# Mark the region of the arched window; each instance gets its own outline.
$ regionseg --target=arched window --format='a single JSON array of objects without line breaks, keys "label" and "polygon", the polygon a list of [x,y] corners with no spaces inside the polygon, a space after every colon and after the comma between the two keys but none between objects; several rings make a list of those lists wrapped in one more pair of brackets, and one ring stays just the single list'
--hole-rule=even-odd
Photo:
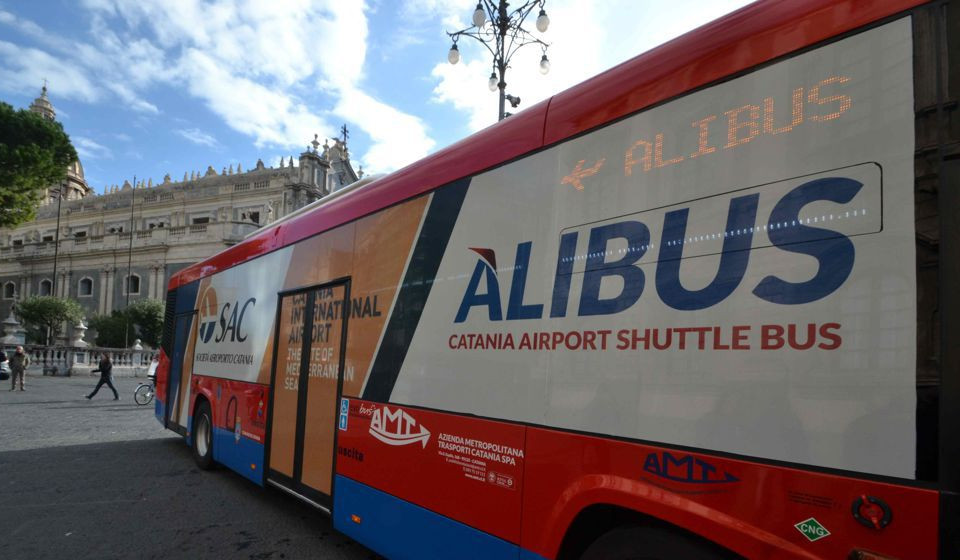
[{"label": "arched window", "polygon": [[132,274],[127,277],[126,282],[126,291],[123,293],[127,294],[136,295],[140,293],[140,287],[141,281],[140,276],[136,274]]},{"label": "arched window", "polygon": [[16,286],[14,282],[8,282],[4,284],[3,293],[3,299],[15,299],[16,295]]},{"label": "arched window", "polygon": [[90,277],[86,277],[79,280],[78,286],[77,293],[79,297],[88,297],[92,296],[93,288],[93,281]]},{"label": "arched window", "polygon": [[39,296],[48,296],[52,295],[52,281],[48,279],[42,279],[39,285]]}]

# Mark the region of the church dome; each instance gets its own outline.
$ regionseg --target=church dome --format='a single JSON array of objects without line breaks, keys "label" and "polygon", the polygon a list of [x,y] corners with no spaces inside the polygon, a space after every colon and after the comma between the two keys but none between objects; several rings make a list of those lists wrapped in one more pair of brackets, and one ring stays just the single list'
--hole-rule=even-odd
[{"label": "church dome", "polygon": [[42,88],[40,97],[36,98],[30,106],[29,110],[34,113],[38,114],[50,120],[55,120],[56,114],[52,104],[47,97],[47,89],[45,84]]},{"label": "church dome", "polygon": [[83,166],[78,158],[74,163],[69,166],[67,171],[68,177],[72,177],[77,179],[81,181],[85,181]]}]

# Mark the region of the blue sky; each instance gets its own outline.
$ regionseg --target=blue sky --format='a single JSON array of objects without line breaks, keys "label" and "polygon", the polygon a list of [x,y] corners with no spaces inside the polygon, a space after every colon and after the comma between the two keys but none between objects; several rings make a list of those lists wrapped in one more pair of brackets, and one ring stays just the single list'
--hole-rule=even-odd
[{"label": "blue sky", "polygon": [[[317,134],[320,139],[334,137],[343,123],[349,128],[352,160],[370,173],[393,171],[495,122],[498,96],[487,89],[491,58],[480,45],[465,38],[459,42],[463,60],[453,67],[445,59],[450,43],[444,31],[466,28],[477,0],[133,0],[0,0],[0,100],[26,108],[47,79],[50,98],[83,163],[89,185],[97,191],[133,178],[161,181],[166,172],[177,181],[187,172],[241,165],[248,170],[260,157],[271,166],[282,156],[297,156]],[[518,52],[507,75],[507,91],[522,98],[522,109],[745,4],[745,0],[546,0],[551,25],[545,34],[537,33],[531,17],[526,26],[550,45],[551,72],[545,76],[537,72],[541,51],[532,45]]]}]

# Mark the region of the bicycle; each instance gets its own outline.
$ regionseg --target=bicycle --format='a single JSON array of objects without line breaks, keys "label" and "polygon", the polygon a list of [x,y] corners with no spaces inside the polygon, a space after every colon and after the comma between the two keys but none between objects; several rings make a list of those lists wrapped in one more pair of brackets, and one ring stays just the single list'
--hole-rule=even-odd
[{"label": "bicycle", "polygon": [[147,405],[153,400],[155,392],[155,387],[152,379],[146,383],[140,383],[134,391],[134,401],[139,405]]},{"label": "bicycle", "polygon": [[147,405],[152,401],[155,395],[156,368],[158,363],[155,359],[149,367],[147,377],[148,381],[145,383],[139,383],[134,392],[134,401],[139,405]]}]

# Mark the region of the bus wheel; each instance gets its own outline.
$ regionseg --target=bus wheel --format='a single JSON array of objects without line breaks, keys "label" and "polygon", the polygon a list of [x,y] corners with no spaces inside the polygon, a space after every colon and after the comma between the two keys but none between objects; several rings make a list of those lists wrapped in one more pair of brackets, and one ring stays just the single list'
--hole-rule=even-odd
[{"label": "bus wheel", "polygon": [[720,560],[727,557],[718,554],[715,548],[706,544],[700,543],[673,532],[655,527],[637,526],[628,526],[611,530],[600,537],[587,548],[580,560],[672,560],[682,558],[695,558],[699,560]]},{"label": "bus wheel", "polygon": [[210,408],[209,404],[204,401],[198,405],[193,421],[193,427],[192,448],[194,460],[201,469],[208,470],[213,467],[213,455],[212,451],[213,445],[213,432]]}]

